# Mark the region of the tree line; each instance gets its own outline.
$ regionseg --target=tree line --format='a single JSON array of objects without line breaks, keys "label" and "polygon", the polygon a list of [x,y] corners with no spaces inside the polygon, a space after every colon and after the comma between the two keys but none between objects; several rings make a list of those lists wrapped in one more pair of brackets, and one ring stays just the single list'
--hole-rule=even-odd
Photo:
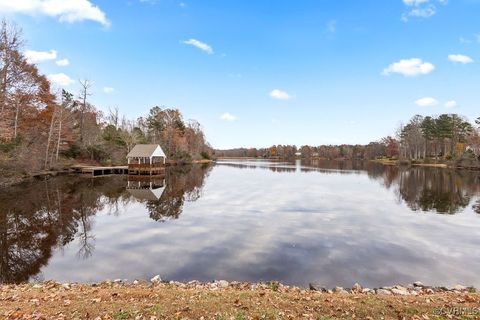
[{"label": "tree line", "polygon": [[40,73],[36,66],[28,62],[23,54],[24,44],[21,29],[14,24],[3,20],[0,27],[0,176],[13,172],[22,173],[61,168],[67,164],[79,161],[106,164],[123,164],[127,153],[136,143],[155,143],[161,145],[169,159],[173,161],[186,162],[202,158],[210,158],[211,148],[206,140],[201,125],[195,120],[186,121],[178,109],[155,105],[145,116],[132,120],[120,115],[118,108],[112,108],[105,114],[89,101],[92,94],[92,81],[85,79],[79,81],[80,92],[75,93],[64,90],[53,90],[46,76]]},{"label": "tree line", "polygon": [[404,161],[417,161],[430,162],[455,161],[474,166],[478,166],[480,154],[480,117],[471,124],[465,117],[455,114],[442,114],[438,116],[426,116],[416,115],[405,125],[401,125],[394,136],[388,136],[377,141],[364,145],[352,145],[348,144],[311,146],[305,145],[299,148],[294,145],[274,145],[268,148],[241,148],[225,150],[215,150],[215,157],[238,157],[291,159],[296,157],[307,158],[342,159],[390,159]]}]

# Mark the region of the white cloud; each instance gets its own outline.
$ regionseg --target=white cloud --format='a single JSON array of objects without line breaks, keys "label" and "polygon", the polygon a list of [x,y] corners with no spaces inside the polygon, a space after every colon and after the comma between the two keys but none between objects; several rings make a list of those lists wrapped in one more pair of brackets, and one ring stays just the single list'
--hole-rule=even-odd
[{"label": "white cloud", "polygon": [[62,60],[57,60],[56,63],[58,66],[68,66],[70,63],[68,59],[60,59]]},{"label": "white cloud", "polygon": [[408,6],[417,6],[423,3],[426,3],[430,0],[403,0],[403,3]]},{"label": "white cloud", "polygon": [[407,16],[416,17],[427,18],[432,16],[435,15],[436,11],[436,10],[435,6],[427,6],[429,7],[421,8],[417,8],[413,9],[407,13]]},{"label": "white cloud", "polygon": [[55,60],[57,57],[57,51],[53,50],[47,51],[42,51],[27,50],[24,54],[25,57],[29,63],[37,63],[46,61],[51,60]]},{"label": "white cloud", "polygon": [[85,20],[89,20],[97,22],[105,26],[109,26],[110,23],[107,19],[105,14],[98,6],[94,5],[88,0],[13,0],[0,0],[0,12],[5,13],[21,13],[31,15],[44,15],[57,18],[61,22],[72,23]]},{"label": "white cloud", "polygon": [[447,108],[454,108],[458,106],[457,102],[455,100],[452,100],[445,102],[444,106]]},{"label": "white cloud", "polygon": [[460,54],[450,54],[448,57],[449,60],[453,62],[465,64],[472,63],[474,62],[474,60],[468,56]]},{"label": "white cloud", "polygon": [[284,91],[277,89],[275,89],[270,92],[270,97],[271,97],[275,99],[282,100],[288,100],[293,98],[294,96]]},{"label": "white cloud", "polygon": [[448,3],[448,0],[403,0],[403,3],[408,7],[408,11],[402,14],[401,20],[405,22],[409,21],[409,17],[426,18],[430,17],[436,14],[437,8],[436,4],[439,3],[445,5]]},{"label": "white cloud", "polygon": [[397,62],[393,63],[383,70],[382,75],[389,75],[393,73],[398,73],[403,75],[407,77],[411,77],[421,75],[429,74],[435,69],[434,65],[428,62],[423,62],[423,60],[416,58],[409,59],[403,59]]},{"label": "white cloud", "polygon": [[415,101],[415,104],[422,107],[436,106],[440,103],[434,98],[430,97],[423,97],[425,98],[421,98]]},{"label": "white cloud", "polygon": [[182,42],[185,44],[190,45],[191,45],[209,54],[213,54],[214,52],[211,46],[205,43],[195,39],[190,39]]},{"label": "white cloud", "polygon": [[227,112],[220,116],[220,119],[226,121],[233,121],[237,120],[237,117],[233,115],[228,112]]},{"label": "white cloud", "polygon": [[74,80],[72,79],[67,75],[63,73],[58,73],[56,74],[51,74],[47,75],[47,79],[53,84],[61,87],[65,87],[70,85],[74,83]]},{"label": "white cloud", "polygon": [[114,92],[116,90],[112,87],[104,87],[103,90],[104,93],[109,94]]}]

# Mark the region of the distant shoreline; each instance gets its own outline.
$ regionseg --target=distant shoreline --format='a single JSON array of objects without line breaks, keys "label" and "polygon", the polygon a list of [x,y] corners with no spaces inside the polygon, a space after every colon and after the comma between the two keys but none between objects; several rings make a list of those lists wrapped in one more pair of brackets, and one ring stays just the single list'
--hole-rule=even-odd
[{"label": "distant shoreline", "polygon": [[366,161],[378,163],[385,165],[392,166],[402,166],[423,167],[444,168],[448,169],[469,170],[480,170],[480,165],[476,166],[463,166],[455,165],[452,163],[419,163],[408,160],[408,163],[403,163],[399,160],[383,159],[354,159],[338,158],[334,159],[320,158],[283,158],[285,159],[277,158],[249,157],[218,157],[217,160],[277,160],[289,161],[296,160],[315,160],[338,161]]},{"label": "distant shoreline", "polygon": [[[165,166],[178,166],[198,164],[208,164],[213,163],[218,160],[268,160],[272,161],[311,160],[343,161],[367,161],[382,164],[388,166],[401,166],[426,167],[450,169],[461,170],[469,170],[476,171],[480,170],[480,166],[457,166],[445,163],[414,163],[410,162],[404,164],[397,160],[381,159],[372,159],[368,160],[358,159],[348,159],[340,158],[336,159],[316,158],[301,158],[283,159],[277,158],[245,157],[219,157],[214,160],[210,159],[204,159],[194,160],[190,162],[168,162]],[[32,179],[44,177],[51,177],[60,175],[75,174],[69,170],[69,166],[65,168],[57,170],[49,170],[41,171],[27,175],[4,175],[0,174],[0,189],[16,185],[29,180]]]}]

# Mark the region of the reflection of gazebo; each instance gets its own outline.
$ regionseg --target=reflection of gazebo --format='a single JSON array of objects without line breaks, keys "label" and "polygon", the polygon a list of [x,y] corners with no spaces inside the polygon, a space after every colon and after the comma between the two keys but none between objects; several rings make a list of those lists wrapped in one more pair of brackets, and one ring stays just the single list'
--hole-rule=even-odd
[{"label": "reflection of gazebo", "polygon": [[161,172],[165,166],[166,156],[160,145],[154,144],[137,144],[127,155],[129,174],[157,174]]},{"label": "reflection of gazebo", "polygon": [[155,201],[159,200],[163,193],[165,189],[165,180],[163,179],[144,180],[140,179],[135,179],[133,180],[129,179],[127,183],[127,191],[133,196],[139,200]]}]

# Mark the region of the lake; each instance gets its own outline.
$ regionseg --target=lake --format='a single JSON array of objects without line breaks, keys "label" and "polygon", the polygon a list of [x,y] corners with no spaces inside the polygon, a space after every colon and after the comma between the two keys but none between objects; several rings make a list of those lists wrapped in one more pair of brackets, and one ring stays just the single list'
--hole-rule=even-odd
[{"label": "lake", "polygon": [[480,173],[436,168],[402,168],[370,162],[322,161],[289,162],[223,160],[214,165],[199,165],[167,168],[165,176],[150,179],[121,176],[94,178],[75,176],[65,176],[22,184],[0,191],[0,282],[6,283],[54,279],[63,282],[94,282],[109,279],[149,279],[158,273],[165,280],[187,281],[192,280],[211,281],[217,279],[258,282],[274,280],[291,285],[308,286],[309,281],[329,286],[351,287],[356,281],[369,287],[408,283],[418,280],[431,285],[480,285]]}]

